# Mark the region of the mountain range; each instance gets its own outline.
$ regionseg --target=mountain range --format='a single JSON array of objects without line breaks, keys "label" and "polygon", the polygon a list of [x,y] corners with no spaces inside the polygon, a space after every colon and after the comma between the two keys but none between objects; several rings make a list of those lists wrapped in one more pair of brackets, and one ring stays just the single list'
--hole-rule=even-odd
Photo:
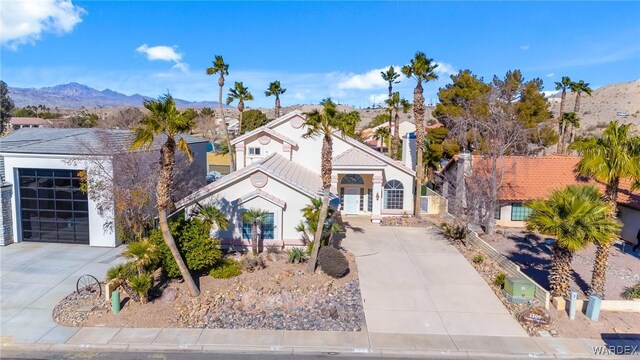
[{"label": "mountain range", "polygon": [[[30,105],[43,105],[52,108],[57,107],[63,109],[94,108],[112,108],[116,107],[141,106],[144,99],[151,99],[153,98],[139,94],[127,95],[108,89],[100,91],[85,85],[74,82],[67,84],[50,87],[36,88],[21,88],[9,87],[9,95],[13,100],[16,107],[22,107]],[[218,102],[207,101],[201,102],[195,102],[179,99],[174,99],[178,107],[202,108],[205,107],[218,107]]]}]

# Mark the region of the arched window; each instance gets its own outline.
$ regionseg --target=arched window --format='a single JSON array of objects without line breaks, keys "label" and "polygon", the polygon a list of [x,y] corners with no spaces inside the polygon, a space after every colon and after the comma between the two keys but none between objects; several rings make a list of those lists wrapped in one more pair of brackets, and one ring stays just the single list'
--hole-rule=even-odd
[{"label": "arched window", "polygon": [[341,184],[364,184],[364,180],[363,180],[362,176],[361,176],[357,174],[345,174],[342,179]]},{"label": "arched window", "polygon": [[391,180],[386,182],[384,186],[383,203],[383,209],[403,209],[403,199],[404,193],[403,186],[401,182],[397,180]]}]

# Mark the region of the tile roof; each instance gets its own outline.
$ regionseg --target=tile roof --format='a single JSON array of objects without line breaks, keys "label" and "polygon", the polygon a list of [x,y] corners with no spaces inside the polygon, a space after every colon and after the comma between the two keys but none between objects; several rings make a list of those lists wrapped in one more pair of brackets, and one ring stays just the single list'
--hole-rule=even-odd
[{"label": "tile roof", "polygon": [[[500,169],[505,170],[499,196],[500,201],[524,201],[548,197],[552,191],[571,185],[597,185],[602,193],[605,189],[605,185],[593,180],[576,175],[574,169],[581,157],[575,156],[552,155],[539,157],[507,156],[500,158],[499,163]],[[631,192],[631,180],[621,180],[619,188],[618,203],[625,206],[640,209],[640,192]],[[487,172],[489,168],[486,160],[480,156],[472,156],[472,163],[473,172]]]},{"label": "tile roof", "polygon": [[335,156],[332,160],[332,166],[382,166],[386,165],[383,162],[356,148],[352,148],[340,154]]},{"label": "tile roof", "polygon": [[[0,139],[0,152],[5,153],[55,154],[66,155],[109,155],[127,151],[133,136],[133,132],[128,130],[120,130],[89,128],[21,128]],[[190,144],[208,142],[208,140],[188,135],[178,135]],[[152,149],[160,148],[166,138],[163,134],[155,138]]]},{"label": "tile roof", "polygon": [[296,163],[287,159],[276,153],[273,153],[260,161],[253,163],[201,188],[195,192],[176,203],[176,207],[180,208],[206,197],[235,182],[257,171],[263,172],[271,178],[279,179],[283,183],[300,192],[310,197],[319,197],[322,193],[322,183],[320,175],[315,173]]},{"label": "tile roof", "polygon": [[257,128],[252,131],[231,140],[231,144],[236,144],[245,140],[250,137],[264,132],[289,144],[293,146],[297,145],[296,141],[287,137],[272,129],[264,125],[264,126]]}]

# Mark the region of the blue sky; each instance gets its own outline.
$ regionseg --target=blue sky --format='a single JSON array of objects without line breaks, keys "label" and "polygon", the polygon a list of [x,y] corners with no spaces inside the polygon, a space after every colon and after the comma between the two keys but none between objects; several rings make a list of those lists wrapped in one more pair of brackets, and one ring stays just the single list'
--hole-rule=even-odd
[{"label": "blue sky", "polygon": [[[231,66],[227,86],[242,80],[257,98],[247,106],[272,106],[273,100],[263,95],[269,81],[280,80],[288,92],[282,97],[282,104],[315,103],[328,96],[354,106],[368,106],[386,96],[386,85],[379,77],[380,68],[405,65],[418,49],[440,63],[439,80],[425,87],[425,99],[435,100],[438,87],[449,82],[449,74],[468,68],[487,79],[515,68],[521,69],[527,79],[543,78],[547,91],[564,75],[590,82],[593,87],[640,78],[640,2],[327,2],[116,2],[44,0],[37,2],[4,2],[1,11],[1,78],[12,87],[41,87],[77,81],[101,90],[107,88],[128,94],[139,93],[153,97],[169,91],[176,97],[191,100],[217,100],[217,78],[204,75],[215,54],[221,54]],[[396,88],[408,99],[412,96],[413,81],[405,78]]]}]

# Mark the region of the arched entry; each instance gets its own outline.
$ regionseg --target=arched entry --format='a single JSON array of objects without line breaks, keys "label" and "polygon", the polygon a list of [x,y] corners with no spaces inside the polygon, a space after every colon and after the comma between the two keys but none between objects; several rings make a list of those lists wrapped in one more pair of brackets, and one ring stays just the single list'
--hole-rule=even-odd
[{"label": "arched entry", "polygon": [[353,215],[358,214],[360,210],[363,210],[364,192],[364,180],[362,176],[358,174],[344,174],[340,183],[340,194],[343,213],[349,215],[349,214]]}]

